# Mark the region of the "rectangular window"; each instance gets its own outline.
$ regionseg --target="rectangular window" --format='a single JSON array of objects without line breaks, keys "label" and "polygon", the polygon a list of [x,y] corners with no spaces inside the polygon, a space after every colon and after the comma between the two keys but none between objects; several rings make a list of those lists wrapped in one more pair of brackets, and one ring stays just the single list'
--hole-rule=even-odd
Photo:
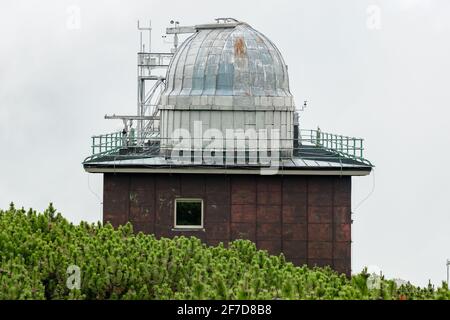
[{"label": "rectangular window", "polygon": [[186,229],[193,228],[203,228],[203,200],[199,199],[175,199],[175,228],[182,228]]}]

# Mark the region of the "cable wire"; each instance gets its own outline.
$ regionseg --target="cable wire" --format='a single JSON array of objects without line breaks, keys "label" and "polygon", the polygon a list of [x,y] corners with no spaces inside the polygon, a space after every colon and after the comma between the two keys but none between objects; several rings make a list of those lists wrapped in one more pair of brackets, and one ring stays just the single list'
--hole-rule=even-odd
[{"label": "cable wire", "polygon": [[372,171],[373,171],[372,177],[373,175],[373,181],[372,188],[368,195],[365,197],[357,204],[352,213],[354,214],[354,210],[355,212],[365,201],[369,199],[374,192],[375,190],[375,170],[373,167]]},{"label": "cable wire", "polygon": [[88,187],[88,188],[93,195],[97,198],[100,203],[101,205],[102,203],[102,201],[99,195],[94,191],[92,189],[90,185],[90,175],[91,174],[87,173]]}]

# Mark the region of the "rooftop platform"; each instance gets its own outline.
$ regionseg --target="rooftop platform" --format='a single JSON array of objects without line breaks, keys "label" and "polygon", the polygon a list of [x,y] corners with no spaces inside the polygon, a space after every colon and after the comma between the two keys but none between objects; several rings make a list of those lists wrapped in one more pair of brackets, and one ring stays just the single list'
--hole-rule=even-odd
[{"label": "rooftop platform", "polygon": [[290,155],[274,154],[253,150],[247,146],[240,149],[231,150],[225,149],[212,149],[207,146],[211,141],[202,140],[202,147],[198,149],[178,151],[165,156],[160,149],[160,140],[158,136],[147,138],[145,143],[140,143],[132,136],[125,137],[118,133],[93,137],[92,155],[86,158],[83,163],[84,168],[87,172],[100,173],[109,172],[190,173],[213,174],[261,174],[264,169],[276,169],[276,174],[283,174],[304,175],[308,174],[321,175],[368,175],[373,167],[370,161],[363,157],[363,139],[331,134],[315,130],[300,130],[299,137],[293,141],[293,150]]}]

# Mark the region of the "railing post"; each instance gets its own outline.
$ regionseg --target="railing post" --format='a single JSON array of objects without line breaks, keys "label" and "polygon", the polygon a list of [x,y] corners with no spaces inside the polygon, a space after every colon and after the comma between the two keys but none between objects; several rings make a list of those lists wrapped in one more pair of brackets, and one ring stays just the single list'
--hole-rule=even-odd
[{"label": "railing post", "polygon": [[356,140],[353,136],[352,140],[353,138],[353,158],[356,159]]},{"label": "railing post", "polygon": [[360,139],[360,158],[363,159],[363,139]]},{"label": "railing post", "polygon": [[93,136],[92,139],[92,153],[94,156],[95,152],[95,136]]},{"label": "railing post", "polygon": [[346,153],[349,154],[349,138],[347,135],[346,140],[346,149],[347,149]]}]

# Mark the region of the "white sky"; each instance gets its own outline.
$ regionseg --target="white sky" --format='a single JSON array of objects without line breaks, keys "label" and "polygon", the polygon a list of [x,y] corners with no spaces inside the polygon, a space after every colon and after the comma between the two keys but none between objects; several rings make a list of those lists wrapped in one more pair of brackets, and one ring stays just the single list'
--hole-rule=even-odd
[{"label": "white sky", "polygon": [[[82,170],[81,162],[90,152],[90,136],[119,129],[121,123],[102,119],[105,113],[134,113],[136,108],[136,53],[138,46],[136,20],[152,19],[154,49],[167,50],[160,37],[172,18],[186,25],[211,22],[216,17],[234,17],[247,22],[266,35],[279,47],[289,67],[291,88],[298,106],[307,98],[310,107],[301,115],[302,128],[314,128],[319,124],[322,130],[365,138],[368,158],[376,165],[375,175],[354,179],[353,208],[370,193],[375,176],[375,192],[355,211],[353,229],[353,270],[358,271],[367,265],[377,266],[389,277],[399,277],[424,286],[430,278],[435,284],[445,279],[445,260],[450,257],[450,174],[446,162],[450,155],[449,99],[450,95],[450,2],[442,0],[400,0],[216,1],[105,1],[60,0],[36,1],[1,0],[0,7],[0,141],[3,150],[0,159],[0,207],[6,208],[11,200],[21,206],[43,210],[50,201],[69,219],[75,222],[82,220],[96,221],[101,219],[101,202],[89,189],[102,197],[101,175],[89,175]],[[80,29],[70,29],[70,23],[71,5],[80,9]],[[381,20],[371,19],[378,9]]]}]

